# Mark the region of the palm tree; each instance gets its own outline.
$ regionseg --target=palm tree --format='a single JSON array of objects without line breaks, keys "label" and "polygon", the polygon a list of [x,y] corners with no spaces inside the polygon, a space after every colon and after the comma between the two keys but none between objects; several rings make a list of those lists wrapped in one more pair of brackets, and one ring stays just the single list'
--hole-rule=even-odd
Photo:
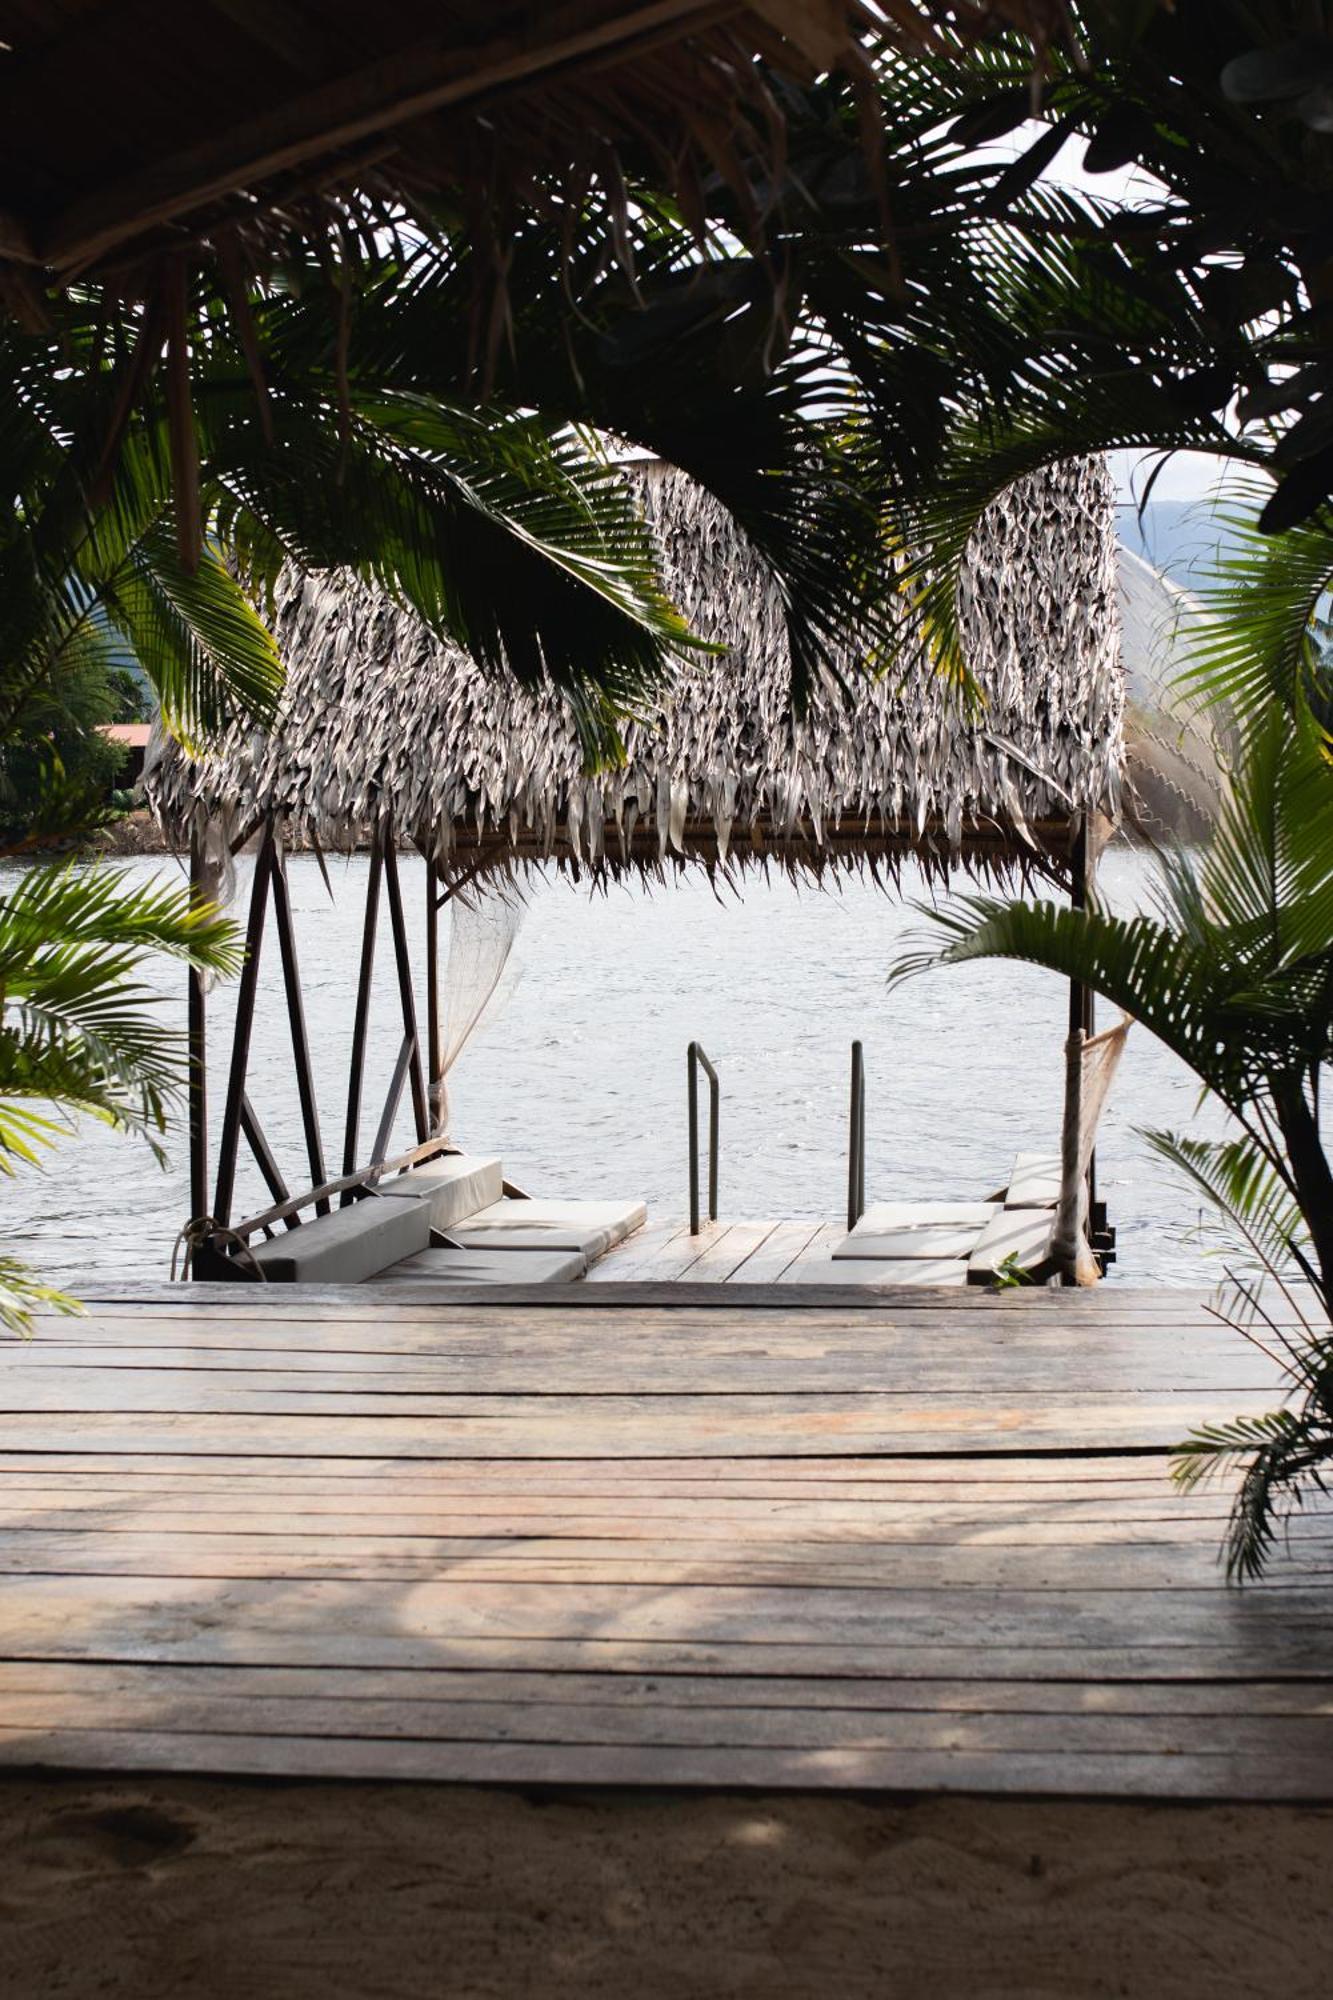
[{"label": "palm tree", "polygon": [[[1289,0],[1257,10],[1248,0],[1176,0],[1172,7],[1079,0],[1070,9],[1078,46],[1052,44],[1035,100],[1028,43],[999,33],[959,62],[956,49],[904,51],[884,61],[878,78],[890,129],[907,102],[934,136],[892,191],[914,220],[934,193],[953,253],[935,269],[938,323],[958,321],[981,366],[962,366],[932,443],[917,423],[922,448],[898,454],[884,486],[886,533],[946,667],[962,672],[955,598],[965,547],[984,509],[1020,476],[1065,459],[1125,447],[1160,456],[1185,448],[1272,475],[1259,503],[1265,534],[1301,525],[1333,499],[1333,353],[1326,326],[1333,281],[1323,222],[1333,185],[1333,150],[1318,106],[1333,74],[1333,17],[1327,7]],[[1090,174],[1138,165],[1144,171],[1126,198],[1049,187],[1041,177],[1067,145],[1080,146]],[[872,319],[868,337],[892,348],[892,328]]]},{"label": "palm tree", "polygon": [[[1273,1510],[1281,1490],[1298,1492],[1333,1456],[1333,1173],[1320,1126],[1322,1080],[1333,1055],[1333,778],[1324,731],[1306,705],[1269,702],[1247,722],[1220,823],[1206,849],[1161,856],[1153,908],[1126,918],[1094,905],[1086,909],[968,897],[934,916],[945,942],[926,942],[897,962],[895,980],[938,966],[994,957],[1027,961],[1081,982],[1120,1006],[1183,1060],[1232,1116],[1235,1136],[1211,1143],[1162,1131],[1147,1134],[1156,1150],[1183,1171],[1239,1238],[1251,1260],[1277,1276],[1291,1307],[1304,1319],[1301,1292],[1309,1286],[1323,1330],[1283,1356],[1307,1396],[1304,1411],[1199,1433],[1178,1461],[1186,1484],[1216,1461],[1254,1453],[1237,1504],[1229,1559],[1235,1574],[1257,1574],[1274,1539]],[[1238,1290],[1249,1321],[1262,1309],[1243,1279]]]},{"label": "palm tree", "polygon": [[[656,552],[593,428],[673,457],[734,509],[783,585],[798,698],[850,623],[890,632],[892,582],[882,562],[870,482],[878,472],[853,366],[863,333],[854,304],[893,286],[863,245],[878,212],[845,118],[810,141],[837,165],[855,164],[834,228],[814,229],[807,180],[794,181],[812,243],[806,279],[794,272],[802,228],[791,224],[790,327],[775,318],[773,271],[721,239],[705,255],[692,230],[660,203],[642,206],[636,271],[590,262],[571,301],[574,266],[562,231],[534,224],[515,249],[525,263],[513,350],[500,349],[488,407],[479,410],[468,355],[474,289],[466,250],[448,230],[370,239],[359,262],[295,253],[278,275],[239,298],[202,268],[177,294],[174,337],[145,308],[74,290],[51,302],[48,331],[0,334],[0,478],[12,504],[0,526],[0,748],[22,734],[36,692],[129,655],[143,667],[177,731],[204,731],[238,711],[263,719],[277,697],[281,670],[261,612],[283,563],[349,569],[384,586],[487,665],[552,680],[569,694],[592,756],[615,754],[617,723],[692,640],[658,585]],[[40,875],[17,938],[38,966],[63,944],[71,887],[44,902]],[[25,1102],[42,1075],[20,1062],[0,1088]],[[58,1032],[67,1048],[80,1045],[84,1025],[72,1010]],[[62,1100],[67,1111],[101,1102],[87,1082]],[[53,1036],[61,993],[51,991],[45,1019]],[[71,802],[54,783],[50,813]],[[22,993],[18,944],[11,993]]]},{"label": "palm tree", "polygon": [[[0,757],[19,744],[45,764],[39,795],[26,801],[28,836],[75,830],[99,801],[60,769],[48,720],[67,690],[131,659],[146,673],[171,728],[200,733],[239,713],[263,721],[281,689],[281,666],[261,610],[282,563],[349,567],[409,600],[433,628],[528,679],[547,674],[568,691],[593,754],[605,754],[615,720],[691,638],[658,584],[655,551],[613,466],[570,427],[516,411],[488,416],[389,388],[341,396],[333,370],[276,370],[257,409],[249,364],[222,322],[202,316],[191,413],[198,545],[180,534],[180,414],[168,396],[146,396],[122,423],[116,408],[117,354],[137,338],[133,311],[113,321],[68,298],[56,336],[0,332],[0,483],[10,504],[0,514]],[[173,890],[136,890],[108,871],[38,869],[0,897],[0,1173],[31,1166],[76,1117],[89,1114],[150,1137],[160,1132],[183,1080],[181,1039],[163,1028],[133,976],[147,951],[172,951],[211,971],[236,968],[236,936],[216,914]],[[63,1303],[8,1256],[0,1262],[0,1321],[21,1328],[33,1303]]]},{"label": "palm tree", "polygon": [[263,719],[275,703],[282,672],[259,606],[283,562],[352,568],[406,597],[434,630],[527,677],[544,672],[585,700],[587,711],[633,700],[690,638],[658,585],[653,548],[613,470],[570,429],[512,413],[491,418],[383,390],[341,410],[331,375],[284,373],[256,409],[245,357],[228,339],[228,322],[203,322],[191,424],[197,455],[198,546],[181,544],[168,398],[150,398],[115,432],[116,349],[134,338],[134,315],[110,331],[70,305],[55,341],[9,331],[0,338],[5,419],[0,426],[0,481],[11,503],[0,526],[0,745],[20,735],[32,696],[68,675],[131,657],[149,677],[172,727],[204,731],[239,710]]},{"label": "palm tree", "polygon": [[[160,1002],[136,977],[149,955],[170,954],[202,970],[229,975],[239,967],[240,933],[216,912],[171,885],[130,886],[111,869],[67,863],[6,878],[0,896],[0,1176],[40,1166],[49,1147],[83,1115],[156,1143],[185,1082],[185,1036],[163,1025],[157,1013]],[[16,1257],[0,1253],[0,1323],[13,1332],[27,1332],[35,1304],[74,1311],[73,1301],[41,1285]]]}]

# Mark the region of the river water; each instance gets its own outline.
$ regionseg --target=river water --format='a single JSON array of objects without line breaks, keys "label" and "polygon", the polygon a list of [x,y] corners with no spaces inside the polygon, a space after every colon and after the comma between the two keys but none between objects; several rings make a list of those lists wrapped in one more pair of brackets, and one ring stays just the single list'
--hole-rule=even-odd
[{"label": "river water", "polygon": [[[849,1043],[859,1036],[867,1055],[867,1199],[985,1196],[1006,1180],[1015,1152],[1058,1145],[1066,988],[1035,969],[991,963],[935,973],[888,992],[886,969],[927,920],[912,906],[923,885],[905,874],[902,901],[861,880],[821,889],[756,879],[720,896],[695,875],[667,887],[620,886],[598,893],[554,877],[533,886],[498,1002],[469,1043],[451,1076],[451,1130],[468,1149],[501,1154],[507,1175],[537,1195],[644,1198],[655,1218],[684,1217],[687,1205],[685,1048],[700,1039],[722,1076],[721,1217],[837,1219],[845,1204]],[[165,1172],[141,1143],[86,1122],[46,1169],[0,1185],[3,1244],[74,1286],[94,1273],[164,1278],[188,1202],[183,1128],[172,1133]],[[1136,1128],[1217,1129],[1198,1109],[1192,1076],[1142,1030],[1133,1032],[1103,1119],[1098,1182],[1119,1232],[1118,1283],[1200,1284],[1220,1277],[1216,1254],[1200,1242],[1198,1200],[1145,1146]],[[331,861],[332,901],[312,856],[288,864],[327,1156],[338,1163],[367,860]],[[293,1188],[307,1184],[275,940],[267,941],[248,1089]],[[400,1035],[386,922],[379,952],[363,1133],[376,1125]],[[210,999],[211,1116],[219,1124],[235,989],[220,988]],[[1142,898],[1149,866],[1138,852],[1117,848],[1102,860],[1102,886],[1118,907]],[[405,858],[401,868],[417,969],[422,972],[423,864]],[[183,977],[169,966],[150,975],[166,1021],[184,1026]],[[239,1179],[235,1213],[255,1212],[269,1198],[248,1162]],[[172,861],[141,859],[123,864],[134,877],[174,871]],[[240,867],[240,898],[248,893],[249,863]],[[397,1138],[410,1144],[405,1105]]]}]

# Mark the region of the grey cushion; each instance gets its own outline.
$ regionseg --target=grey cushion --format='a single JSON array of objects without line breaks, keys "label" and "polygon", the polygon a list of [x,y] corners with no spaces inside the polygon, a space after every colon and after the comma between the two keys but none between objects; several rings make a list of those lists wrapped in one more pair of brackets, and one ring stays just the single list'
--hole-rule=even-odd
[{"label": "grey cushion", "polygon": [[484,1250],[438,1247],[419,1252],[381,1274],[376,1282],[403,1281],[430,1281],[461,1285],[478,1284],[519,1285],[565,1282],[582,1279],[587,1263],[580,1250],[518,1249]]},{"label": "grey cushion", "polygon": [[420,1198],[429,1203],[431,1226],[443,1231],[500,1201],[503,1190],[502,1162],[497,1158],[484,1158],[457,1153],[436,1157],[402,1175],[380,1181],[378,1195],[389,1198]]},{"label": "grey cushion", "polygon": [[429,1246],[430,1218],[427,1204],[420,1201],[385,1201],[371,1197],[323,1217],[315,1216],[297,1228],[251,1246],[254,1258],[268,1281],[333,1284],[357,1283]]}]

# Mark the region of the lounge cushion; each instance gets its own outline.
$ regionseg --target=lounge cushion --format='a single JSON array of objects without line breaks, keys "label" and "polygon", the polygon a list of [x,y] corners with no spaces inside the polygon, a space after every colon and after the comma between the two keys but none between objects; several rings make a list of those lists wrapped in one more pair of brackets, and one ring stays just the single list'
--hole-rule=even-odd
[{"label": "lounge cushion", "polygon": [[587,1263],[581,1251],[541,1249],[458,1249],[439,1247],[419,1252],[380,1274],[377,1282],[402,1280],[466,1285],[477,1284],[518,1285],[566,1282],[583,1278]]},{"label": "lounge cushion", "polygon": [[969,1280],[974,1283],[989,1282],[1012,1257],[1018,1270],[1028,1270],[1041,1263],[1047,1255],[1055,1217],[1050,1209],[1020,1208],[1003,1210],[983,1231],[969,1260]]},{"label": "lounge cushion", "polygon": [[867,1210],[849,1236],[831,1251],[835,1260],[906,1259],[933,1261],[968,1258],[986,1224],[1003,1211],[998,1204],[983,1202],[898,1202],[877,1204]]},{"label": "lounge cushion", "polygon": [[994,1216],[1001,1204],[992,1200],[905,1200],[880,1202],[869,1205],[855,1227],[853,1234],[873,1234],[895,1229],[948,1224],[983,1226]]},{"label": "lounge cushion", "polygon": [[801,1261],[784,1273],[781,1282],[888,1288],[902,1286],[927,1288],[964,1286],[968,1281],[968,1264],[963,1258],[942,1259],[893,1258],[833,1260],[819,1262]]},{"label": "lounge cushion", "polygon": [[297,1228],[252,1245],[253,1258],[269,1282],[356,1284],[428,1246],[431,1222],[427,1205],[419,1201],[385,1201],[370,1197],[321,1217],[317,1215]]},{"label": "lounge cushion", "polygon": [[1059,1154],[1021,1153],[1017,1156],[1004,1204],[1008,1209],[1052,1207],[1059,1201],[1061,1174],[1061,1166]]},{"label": "lounge cushion", "polygon": [[500,1201],[504,1187],[501,1160],[460,1154],[446,1154],[430,1160],[402,1175],[380,1181],[376,1192],[383,1198],[421,1198],[429,1203],[431,1227],[444,1231]]},{"label": "lounge cushion", "polygon": [[503,1200],[469,1218],[465,1224],[448,1233],[462,1247],[493,1250],[508,1249],[552,1249],[579,1250],[590,1262],[643,1225],[648,1211],[642,1202],[607,1202],[534,1198]]}]

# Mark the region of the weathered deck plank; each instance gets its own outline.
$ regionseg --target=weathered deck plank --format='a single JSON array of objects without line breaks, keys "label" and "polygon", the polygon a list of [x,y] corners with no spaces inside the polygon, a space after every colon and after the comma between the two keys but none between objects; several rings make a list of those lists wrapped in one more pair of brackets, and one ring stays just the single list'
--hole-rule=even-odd
[{"label": "weathered deck plank", "polygon": [[1268,1585],[1229,1592],[1215,1562],[1228,1496],[1172,1492],[1166,1451],[1193,1423],[1274,1403],[1276,1371],[1186,1294],[844,1299],[771,1285],[823,1232],[733,1225],[676,1241],[674,1254],[715,1273],[767,1272],[769,1284],[602,1286],[481,1303],[218,1288],[107,1301],[82,1323],[46,1322],[33,1344],[7,1343],[0,1372],[0,1764],[515,1782],[974,1789],[1168,1797],[1333,1799],[1333,1536],[1327,1516],[1302,1516]]}]

